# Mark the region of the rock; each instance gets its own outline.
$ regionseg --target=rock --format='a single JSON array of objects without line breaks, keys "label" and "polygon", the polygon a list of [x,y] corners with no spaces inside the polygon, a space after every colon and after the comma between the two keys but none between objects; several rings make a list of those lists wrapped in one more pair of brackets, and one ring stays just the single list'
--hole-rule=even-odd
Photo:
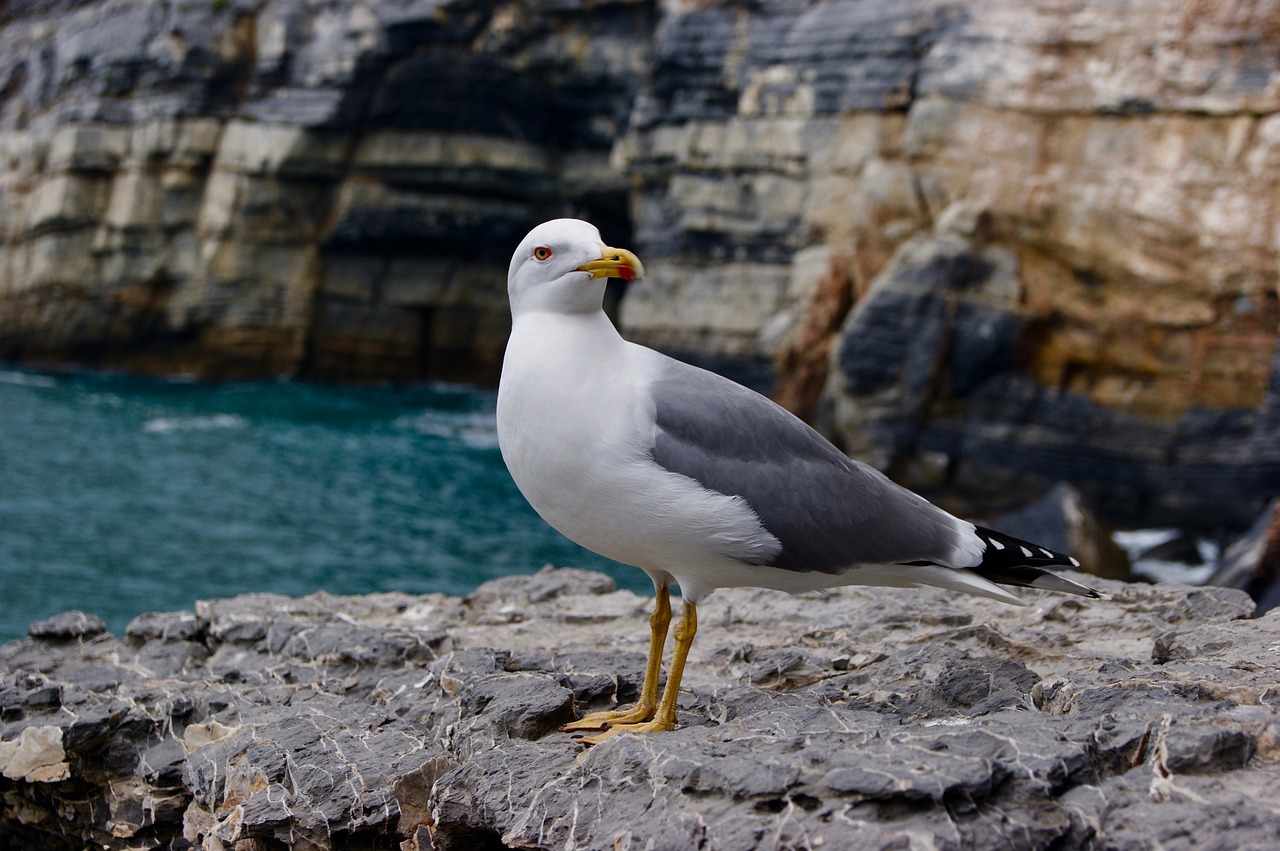
[{"label": "rock", "polygon": [[[960,5],[924,0],[906,3],[696,4],[671,11],[655,35],[654,71],[639,98],[619,156],[638,184],[634,231],[654,280],[629,291],[620,316],[628,336],[672,350],[759,351],[780,361],[780,398],[854,453],[915,488],[945,492],[967,513],[1024,504],[1066,478],[1104,515],[1126,526],[1174,526],[1211,534],[1218,527],[1243,528],[1270,497],[1280,470],[1277,446],[1278,305],[1270,263],[1276,236],[1246,222],[1265,221],[1264,201],[1249,189],[1273,154],[1276,63],[1226,59],[1235,5],[1214,12],[1211,26],[1161,39],[1181,13],[1170,4],[1144,2],[1113,16],[1089,5]],[[1173,80],[1155,45],[1173,44],[1190,78]],[[1061,33],[1085,33],[1067,58],[1061,51]],[[851,280],[852,308],[845,308],[835,275]],[[1268,104],[1248,119],[1227,104]],[[713,324],[703,300],[718,301],[724,321]],[[751,314],[770,316],[750,339]],[[830,375],[817,403],[811,385]],[[841,257],[834,273],[819,257]],[[830,351],[826,369],[812,361]]]},{"label": "rock", "polygon": [[953,511],[1020,505],[1065,478],[1105,517],[1125,525],[1162,524],[1209,533],[1216,526],[1240,525],[1270,493],[1273,464],[1266,401],[1261,413],[1195,411],[1170,424],[1100,405],[1087,397],[1037,384],[1025,370],[1026,345],[1039,333],[1036,323],[1010,303],[997,307],[1017,282],[1016,265],[1005,251],[943,233],[905,243],[847,320],[835,351],[826,405],[819,408],[818,424],[848,451],[872,462],[908,486],[948,502]]},{"label": "rock", "polygon": [[467,603],[474,606],[507,608],[512,601],[526,605],[538,604],[569,595],[606,595],[616,591],[616,585],[611,578],[598,572],[569,568],[557,569],[547,564],[538,573],[531,575],[514,575],[489,581],[465,598]]},{"label": "rock", "polygon": [[1135,561],[1147,560],[1169,562],[1190,566],[1204,565],[1204,556],[1201,550],[1196,536],[1184,533],[1177,533],[1165,540],[1144,549],[1136,554]]},{"label": "rock", "polygon": [[510,248],[531,225],[571,209],[599,221],[620,241],[626,241],[626,179],[606,164],[644,70],[644,42],[657,12],[645,0],[568,4],[375,3],[162,3],[144,8],[122,0],[93,0],[84,4],[23,4],[6,12],[0,40],[0,207],[0,358],[59,361],[210,378],[292,376],[350,380],[496,380],[508,327],[504,276]]},{"label": "rock", "polygon": [[1207,584],[1238,588],[1247,591],[1258,603],[1259,613],[1264,613],[1280,605],[1280,515],[1280,497],[1273,500],[1246,532],[1223,552],[1219,565],[1209,578]]},{"label": "rock", "polygon": [[1086,504],[1080,492],[1065,483],[1060,483],[1040,500],[1018,511],[1002,515],[990,522],[991,528],[1070,554],[1080,562],[1081,570],[1096,576],[1125,581],[1130,579],[1130,564],[1128,555],[1113,539],[1114,530]]},{"label": "rock", "polygon": [[31,624],[28,629],[28,634],[33,638],[53,641],[92,638],[100,635],[106,632],[106,624],[100,617],[77,611],[68,611]]},{"label": "rock", "polygon": [[579,571],[548,571],[489,583],[465,599],[383,593],[364,597],[250,595],[200,604],[195,613],[150,613],[130,625],[123,639],[12,642],[0,649],[0,795],[15,818],[0,820],[0,845],[35,849],[90,845],[206,848],[263,843],[312,848],[639,847],[867,846],[912,841],[938,846],[1097,847],[1179,842],[1191,825],[1209,825],[1224,845],[1266,847],[1280,837],[1269,813],[1280,727],[1274,704],[1273,647],[1280,638],[1280,618],[1248,619],[1253,604],[1239,590],[1101,583],[1114,599],[1094,602],[1031,591],[1023,609],[928,589],[841,589],[796,597],[748,589],[720,592],[704,602],[675,732],[646,736],[621,735],[587,751],[557,728],[577,710],[633,699],[642,674],[649,602]]},{"label": "rock", "polygon": [[29,783],[51,783],[65,780],[70,776],[63,744],[63,730],[55,726],[25,727],[17,740],[0,742],[0,774],[9,779]]},{"label": "rock", "polygon": [[1137,581],[1170,582],[1185,584],[1202,584],[1209,578],[1220,555],[1221,534],[1212,537],[1175,529],[1133,530],[1115,532],[1114,538],[1130,557],[1132,577]]},{"label": "rock", "polygon": [[[807,271],[808,263],[798,259],[793,265],[792,291],[811,285],[815,277],[820,278],[816,288],[796,300],[807,299],[808,303],[797,329],[788,334],[778,361],[778,385],[772,395],[776,402],[807,421],[811,421],[821,400],[829,374],[832,348],[836,341],[840,327],[854,300],[855,282],[850,279],[848,259],[822,249],[816,259],[827,263],[826,273],[819,276]],[[789,324],[793,318],[784,312],[783,316]]]}]

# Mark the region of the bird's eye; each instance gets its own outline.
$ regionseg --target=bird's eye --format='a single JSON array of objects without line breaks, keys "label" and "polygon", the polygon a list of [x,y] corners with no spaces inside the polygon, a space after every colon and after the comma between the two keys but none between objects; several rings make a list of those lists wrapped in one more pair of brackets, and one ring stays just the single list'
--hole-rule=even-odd
[{"label": "bird's eye", "polygon": [[545,261],[551,257],[553,253],[551,249],[545,246],[540,246],[534,249],[533,254],[534,258],[540,262]]}]

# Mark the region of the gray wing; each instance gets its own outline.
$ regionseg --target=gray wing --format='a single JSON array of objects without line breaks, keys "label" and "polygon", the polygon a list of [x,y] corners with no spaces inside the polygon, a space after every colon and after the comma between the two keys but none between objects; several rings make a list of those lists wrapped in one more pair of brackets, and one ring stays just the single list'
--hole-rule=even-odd
[{"label": "gray wing", "polygon": [[651,456],[663,469],[691,477],[708,489],[745,499],[783,547],[768,564],[788,570],[839,573],[852,565],[927,562],[948,565],[955,559],[963,526],[952,516],[889,480],[874,468],[848,458],[813,429],[765,397],[713,373],[671,360],[651,389],[656,407],[657,433]]}]

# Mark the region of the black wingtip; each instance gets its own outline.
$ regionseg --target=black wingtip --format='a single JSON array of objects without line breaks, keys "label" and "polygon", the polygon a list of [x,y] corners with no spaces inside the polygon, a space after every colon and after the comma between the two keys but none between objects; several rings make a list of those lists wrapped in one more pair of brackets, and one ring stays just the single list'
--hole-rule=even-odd
[{"label": "black wingtip", "polygon": [[982,566],[998,567],[1009,566],[1062,567],[1079,568],[1080,564],[1075,558],[1040,545],[1025,541],[982,526],[975,526],[975,532],[985,545]]},{"label": "black wingtip", "polygon": [[968,569],[989,580],[999,584],[1043,589],[1075,594],[1096,599],[1106,599],[1105,595],[1094,589],[1066,578],[1054,572],[1053,568],[1080,568],[1080,561],[1070,556],[978,525],[974,531],[984,543],[982,562]]}]

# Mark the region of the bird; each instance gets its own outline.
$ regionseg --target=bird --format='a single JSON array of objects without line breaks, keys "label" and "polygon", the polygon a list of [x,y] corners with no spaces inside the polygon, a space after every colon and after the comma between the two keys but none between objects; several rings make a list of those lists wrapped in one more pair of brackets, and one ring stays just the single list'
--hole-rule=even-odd
[{"label": "bird", "polygon": [[[514,250],[507,275],[512,324],[499,382],[496,417],[500,452],[516,486],[542,519],[572,541],[602,556],[646,571],[655,588],[648,655],[639,699],[630,707],[591,713],[563,727],[590,746],[621,732],[658,733],[676,728],[678,691],[697,628],[697,605],[715,589],[747,586],[797,593],[846,585],[933,586],[1022,605],[1010,585],[1102,598],[1102,593],[1051,571],[1080,564],[1072,557],[960,519],[894,482],[872,466],[850,458],[803,421],[761,394],[721,376],[624,339],[602,308],[608,279],[640,280],[646,272],[635,252],[605,245],[597,228],[587,221],[561,218],[535,226]],[[672,617],[671,585],[679,587],[682,607],[665,687],[659,692],[663,652]]]}]

